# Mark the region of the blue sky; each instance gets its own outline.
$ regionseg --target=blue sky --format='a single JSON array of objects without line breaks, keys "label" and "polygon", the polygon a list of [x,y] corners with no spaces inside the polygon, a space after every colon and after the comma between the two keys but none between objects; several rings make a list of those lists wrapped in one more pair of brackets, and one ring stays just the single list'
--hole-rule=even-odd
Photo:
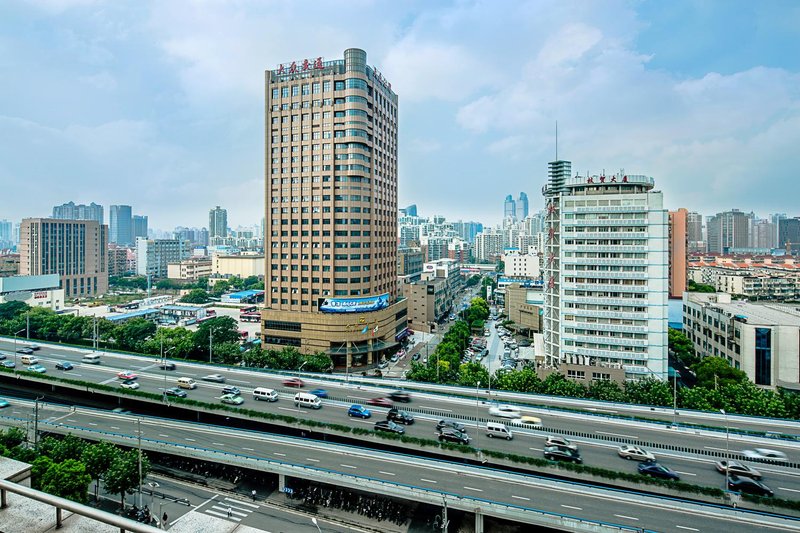
[{"label": "blue sky", "polygon": [[547,163],[554,157],[554,123],[559,121],[559,153],[581,174],[615,170],[652,175],[669,208],[685,207],[708,214],[732,208],[799,215],[800,169],[800,2],[787,1],[436,1],[194,1],[6,0],[0,4],[0,83],[0,219],[49,215],[53,205],[68,201],[130,204],[156,228],[206,225],[208,209],[218,204],[228,208],[230,226],[255,223],[263,216],[263,72],[281,62],[306,57],[339,58],[347,47],[361,47],[398,92],[400,101],[400,206],[416,202],[421,213],[498,223],[506,194],[528,193],[532,209],[540,208]]}]

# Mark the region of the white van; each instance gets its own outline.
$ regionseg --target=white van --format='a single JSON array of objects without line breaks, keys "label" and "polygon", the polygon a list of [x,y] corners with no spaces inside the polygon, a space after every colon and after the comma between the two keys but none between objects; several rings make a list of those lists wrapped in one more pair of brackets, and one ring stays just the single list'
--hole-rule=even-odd
[{"label": "white van", "polygon": [[257,401],[262,400],[273,402],[278,401],[278,395],[276,391],[272,389],[260,387],[253,390],[253,399]]},{"label": "white van", "polygon": [[38,358],[32,355],[22,355],[20,359],[21,359],[22,364],[26,365],[30,365],[35,364],[39,362]]},{"label": "white van", "polygon": [[505,425],[501,423],[494,422],[488,421],[486,428],[486,435],[490,438],[498,437],[500,438],[504,438],[507,440],[511,440],[513,437],[513,433]]},{"label": "white van", "polygon": [[317,409],[321,409],[321,402],[320,398],[313,394],[300,392],[295,395],[294,400],[295,406],[299,406]]},{"label": "white van", "polygon": [[186,377],[182,377],[177,380],[178,387],[186,389],[195,389],[197,386],[196,382],[192,378]]},{"label": "white van", "polygon": [[86,354],[82,357],[82,361],[83,363],[92,364],[99,364],[101,363],[100,356],[99,354]]}]

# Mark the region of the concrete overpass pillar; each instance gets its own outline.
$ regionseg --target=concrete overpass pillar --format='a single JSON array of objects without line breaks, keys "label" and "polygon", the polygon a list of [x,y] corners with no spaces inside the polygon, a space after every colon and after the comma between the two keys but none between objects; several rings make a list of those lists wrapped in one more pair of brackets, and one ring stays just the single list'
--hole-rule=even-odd
[{"label": "concrete overpass pillar", "polygon": [[484,533],[484,525],[483,516],[480,510],[476,509],[475,514],[475,533]]},{"label": "concrete overpass pillar", "polygon": [[286,477],[283,473],[278,475],[279,479],[278,478],[279,487],[278,485],[279,492],[284,492],[284,490],[286,486]]}]

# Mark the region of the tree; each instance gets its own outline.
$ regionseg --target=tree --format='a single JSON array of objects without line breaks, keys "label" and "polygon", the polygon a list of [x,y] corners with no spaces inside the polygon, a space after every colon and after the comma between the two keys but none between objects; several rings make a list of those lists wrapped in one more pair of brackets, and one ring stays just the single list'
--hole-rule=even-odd
[{"label": "tree", "polygon": [[180,298],[179,301],[185,303],[203,304],[210,301],[208,292],[203,289],[195,288]]},{"label": "tree", "polygon": [[458,383],[463,386],[475,387],[479,381],[483,386],[488,386],[489,380],[489,373],[485,366],[479,363],[469,362],[461,365],[459,369]]},{"label": "tree", "polygon": [[9,320],[22,315],[31,308],[23,302],[15,301],[8,302],[0,304],[0,320]]},{"label": "tree", "polygon": [[119,449],[115,446],[105,441],[101,441],[96,444],[87,446],[82,453],[81,459],[86,466],[86,471],[90,478],[96,480],[95,487],[95,499],[98,500],[99,482],[119,454]]},{"label": "tree", "polygon": [[581,398],[586,396],[586,388],[581,384],[575,381],[568,379],[563,375],[558,373],[552,373],[546,377],[543,383],[545,393],[550,395]]},{"label": "tree", "polygon": [[716,357],[706,357],[691,367],[695,373],[697,378],[696,385],[711,389],[715,389],[719,387],[726,387],[735,384],[739,384],[748,381],[746,374],[741,370],[733,368],[724,358]]},{"label": "tree", "polygon": [[77,460],[81,459],[83,452],[87,445],[85,441],[73,435],[70,434],[61,439],[50,439],[53,443],[47,454],[52,458],[54,462],[59,463],[69,460]]},{"label": "tree", "polygon": [[203,359],[207,360],[209,347],[209,336],[214,344],[235,343],[239,342],[238,324],[233,318],[226,316],[218,316],[199,325],[198,329],[193,334],[193,351],[195,355],[199,356]]},{"label": "tree", "polygon": [[304,356],[304,370],[311,372],[324,372],[333,368],[333,362],[331,356],[322,351]]},{"label": "tree", "polygon": [[626,402],[625,394],[617,383],[609,380],[594,380],[589,386],[587,390],[587,397],[603,401],[622,402]]},{"label": "tree", "polygon": [[177,327],[175,328],[159,328],[153,337],[147,340],[144,345],[144,352],[154,354],[160,354],[162,345],[165,353],[169,351],[168,358],[184,358],[194,350],[194,336],[193,332],[185,328]]},{"label": "tree", "polygon": [[25,433],[21,429],[12,427],[0,432],[0,445],[2,445],[9,449],[19,445],[25,440]]},{"label": "tree", "polygon": [[[124,496],[126,493],[131,494],[137,489],[140,481],[139,474],[139,454],[138,450],[130,450],[121,453],[113,459],[103,478],[104,484],[104,488],[108,493],[120,495],[120,508],[124,510]],[[146,455],[142,453],[142,468],[141,481],[143,482],[150,470],[150,462]]]},{"label": "tree", "polygon": [[687,286],[687,292],[713,293],[717,290],[712,285],[697,283],[692,280],[689,280]]},{"label": "tree", "polygon": [[661,381],[654,378],[648,378],[643,380],[631,381],[627,381],[624,386],[624,390],[629,403],[658,406],[672,406],[673,394],[671,385],[665,381]]},{"label": "tree", "polygon": [[68,459],[59,463],[52,463],[42,476],[40,486],[43,491],[53,495],[65,498],[81,503],[86,503],[88,486],[91,481],[91,477],[86,471],[86,467],[82,462],[72,459]]},{"label": "tree", "polygon": [[124,349],[129,349],[135,351],[142,351],[145,341],[156,333],[157,327],[153,322],[140,318],[134,318],[119,326],[118,330],[115,334],[119,345]]},{"label": "tree", "polygon": [[668,328],[668,342],[669,348],[678,360],[687,366],[691,366],[699,362],[699,358],[696,355],[693,344],[685,334],[681,331],[673,328]]},{"label": "tree", "polygon": [[31,473],[32,478],[31,481],[31,487],[37,490],[41,490],[43,478],[48,469],[54,464],[51,458],[46,455],[40,455],[32,462]]},{"label": "tree", "polygon": [[215,283],[211,293],[215,297],[219,297],[223,294],[230,291],[231,286],[229,282],[225,280],[220,280]]}]

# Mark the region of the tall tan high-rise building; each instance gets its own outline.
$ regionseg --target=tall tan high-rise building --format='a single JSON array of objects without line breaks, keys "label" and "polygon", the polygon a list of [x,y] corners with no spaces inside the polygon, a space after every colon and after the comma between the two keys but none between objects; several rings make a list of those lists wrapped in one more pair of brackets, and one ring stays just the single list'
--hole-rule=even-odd
[{"label": "tall tan high-rise building", "polygon": [[364,50],[347,49],[342,60],[324,61],[320,58],[290,62],[265,73],[266,127],[265,142],[265,309],[263,313],[262,338],[265,347],[295,346],[304,352],[327,351],[339,368],[374,364],[392,350],[407,333],[406,304],[397,290],[397,164],[398,98],[379,71],[368,66]]},{"label": "tall tan high-rise building", "polygon": [[20,231],[20,275],[33,275],[58,274],[61,279],[61,285],[66,299],[96,296],[108,291],[108,262],[107,258],[108,238],[108,226],[99,224],[96,220],[70,220],[39,218],[22,219]]},{"label": "tall tan high-rise building", "polygon": [[687,283],[687,275],[688,259],[687,255],[688,241],[688,211],[684,207],[668,213],[669,219],[669,298],[677,299],[682,298],[683,293],[686,289]]}]

